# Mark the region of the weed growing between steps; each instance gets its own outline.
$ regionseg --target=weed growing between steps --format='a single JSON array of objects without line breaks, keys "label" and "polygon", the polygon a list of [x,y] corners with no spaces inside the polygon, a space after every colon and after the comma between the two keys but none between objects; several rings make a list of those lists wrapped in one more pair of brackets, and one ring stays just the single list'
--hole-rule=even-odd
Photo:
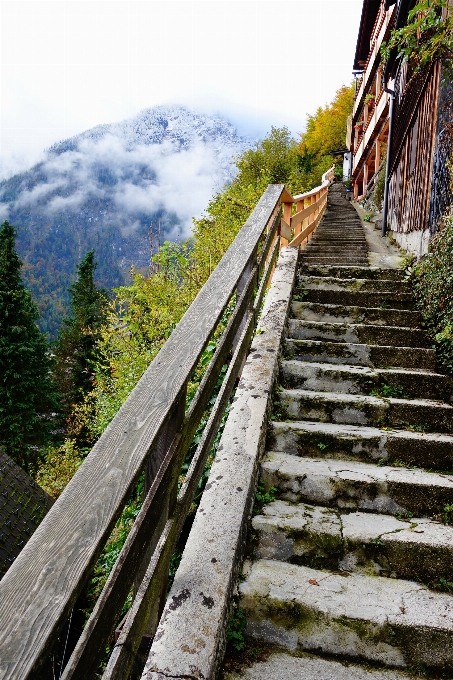
[{"label": "weed growing between steps", "polygon": [[445,220],[441,229],[431,242],[428,255],[422,258],[419,263],[408,269],[415,296],[426,328],[432,339],[440,362],[451,375],[453,375],[453,215]]},{"label": "weed growing between steps", "polygon": [[370,391],[370,396],[382,398],[392,398],[409,399],[410,397],[406,394],[403,386],[395,385],[395,386],[384,384],[381,385]]},{"label": "weed growing between steps", "polygon": [[264,505],[274,502],[276,500],[277,488],[272,486],[266,489],[264,481],[261,479],[258,483],[256,492],[255,493],[255,501],[253,509],[253,514],[255,515],[260,514]]}]

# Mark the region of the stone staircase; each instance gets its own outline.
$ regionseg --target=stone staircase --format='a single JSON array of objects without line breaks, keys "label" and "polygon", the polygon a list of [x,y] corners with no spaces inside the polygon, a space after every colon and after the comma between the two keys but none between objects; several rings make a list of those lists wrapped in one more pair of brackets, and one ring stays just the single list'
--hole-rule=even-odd
[{"label": "stone staircase", "polygon": [[261,466],[261,484],[267,492],[267,501],[254,515],[250,558],[244,567],[245,581],[240,584],[240,601],[247,618],[247,634],[282,649],[264,662],[258,662],[244,671],[244,678],[347,678],[397,679],[426,668],[453,678],[453,577],[453,527],[449,507],[453,499],[453,392],[450,380],[436,371],[436,361],[412,304],[410,292],[399,270],[368,267],[365,233],[353,208],[345,199],[341,185],[334,185],[329,193],[328,208],[318,230],[301,255],[301,264],[293,298],[266,454]]}]

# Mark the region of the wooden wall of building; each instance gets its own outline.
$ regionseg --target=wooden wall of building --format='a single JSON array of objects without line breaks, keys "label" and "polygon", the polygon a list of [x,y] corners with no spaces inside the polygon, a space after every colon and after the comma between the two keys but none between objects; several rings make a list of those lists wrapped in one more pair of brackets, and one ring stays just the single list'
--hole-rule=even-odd
[{"label": "wooden wall of building", "polygon": [[436,63],[428,72],[412,79],[404,66],[396,80],[395,87],[395,124],[391,155],[392,171],[389,194],[389,214],[391,229],[399,234],[408,234],[415,231],[429,230],[429,213],[432,185],[433,161],[436,131],[440,68]]}]

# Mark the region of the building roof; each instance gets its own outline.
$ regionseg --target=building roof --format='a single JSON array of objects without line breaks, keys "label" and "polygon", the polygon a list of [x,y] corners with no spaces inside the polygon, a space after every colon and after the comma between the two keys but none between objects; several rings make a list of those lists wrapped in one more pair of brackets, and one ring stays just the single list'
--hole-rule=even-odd
[{"label": "building roof", "polygon": [[8,456],[0,450],[0,579],[18,555],[50,508],[53,502],[46,492],[23,470]]},{"label": "building roof", "polygon": [[357,42],[353,68],[355,70],[360,70],[365,66],[370,50],[370,41],[372,32],[381,2],[381,0],[363,0],[362,12]]}]

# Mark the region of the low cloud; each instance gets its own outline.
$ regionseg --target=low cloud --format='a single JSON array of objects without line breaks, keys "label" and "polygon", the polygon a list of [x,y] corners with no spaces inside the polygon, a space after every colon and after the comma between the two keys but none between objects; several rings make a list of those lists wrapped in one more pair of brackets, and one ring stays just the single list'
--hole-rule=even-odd
[{"label": "low cloud", "polygon": [[[246,143],[236,135],[233,127],[223,119],[201,115],[176,107],[165,110],[159,108],[143,112],[134,120],[90,131],[76,138],[63,142],[50,150],[35,175],[35,184],[25,183],[12,206],[16,210],[26,208],[31,211],[39,210],[51,217],[60,212],[80,211],[88,206],[98,206],[100,214],[89,219],[90,224],[114,223],[118,225],[124,238],[133,233],[147,217],[160,212],[173,216],[170,221],[163,219],[164,237],[184,238],[191,235],[192,217],[201,215],[212,195],[234,176],[233,156],[246,147]],[[1,203],[4,213],[9,207]]]}]

